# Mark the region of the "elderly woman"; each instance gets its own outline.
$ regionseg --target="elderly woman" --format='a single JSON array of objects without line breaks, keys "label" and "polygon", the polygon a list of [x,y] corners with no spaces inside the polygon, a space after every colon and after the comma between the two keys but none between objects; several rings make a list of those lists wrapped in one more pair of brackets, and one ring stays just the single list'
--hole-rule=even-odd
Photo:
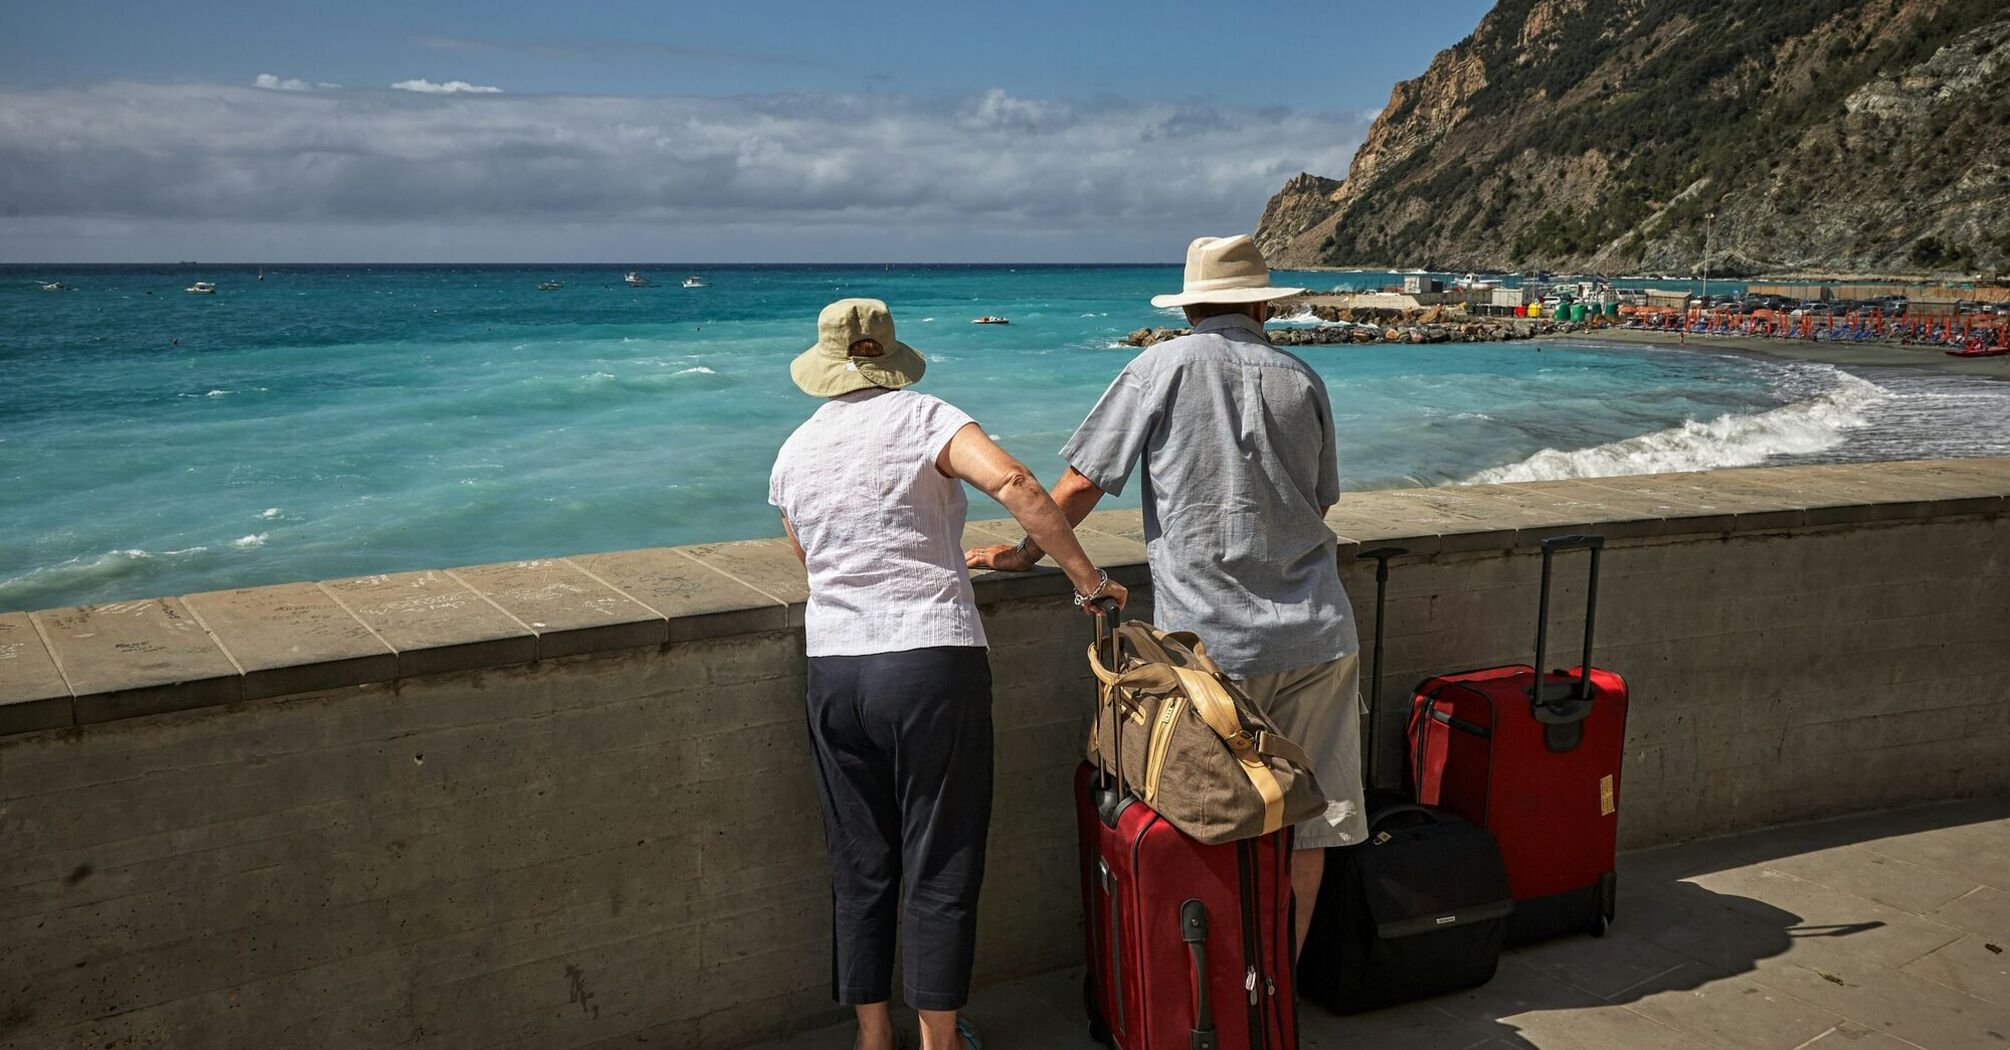
[{"label": "elderly woman", "polygon": [[857,1009],[859,1050],[892,1050],[895,1044],[889,1013],[897,911],[905,885],[905,999],[920,1012],[923,1050],[975,1050],[982,1044],[957,1013],[967,999],[992,793],[991,679],[984,633],[961,547],[968,482],[997,499],[1060,566],[1086,610],[1108,598],[1122,606],[1127,592],[1090,563],[1058,508],[1028,469],[995,445],[969,415],[936,398],[904,389],[923,376],[924,360],[897,339],[889,308],[881,300],[849,299],[827,305],[818,318],[818,343],[795,359],[790,372],[800,389],[826,401],[783,445],[772,471],[770,494],[810,579],[805,624],[808,720],[819,774],[834,902],[833,996]]}]

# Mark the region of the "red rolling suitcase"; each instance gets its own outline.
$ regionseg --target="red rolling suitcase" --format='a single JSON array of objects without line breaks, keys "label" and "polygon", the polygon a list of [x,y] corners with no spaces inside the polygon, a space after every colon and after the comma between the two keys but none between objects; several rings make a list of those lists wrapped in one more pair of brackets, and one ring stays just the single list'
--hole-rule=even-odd
[{"label": "red rolling suitcase", "polygon": [[[1590,666],[1602,536],[1564,536],[1543,541],[1535,664],[1503,666],[1430,678],[1416,688],[1408,731],[1410,770],[1418,802],[1447,808],[1492,832],[1501,848],[1515,905],[1508,924],[1507,942],[1519,944],[1574,932],[1601,934],[1614,915],[1617,814],[1628,695],[1620,675]],[[1578,668],[1544,674],[1540,691],[1535,690],[1536,670],[1545,662],[1552,562],[1555,553],[1577,547],[1590,550],[1584,652]]]},{"label": "red rolling suitcase", "polygon": [[[1297,1024],[1292,963],[1295,931],[1289,875],[1290,832],[1207,846],[1176,830],[1124,787],[1121,771],[1111,775],[1092,762],[1082,764],[1076,782],[1087,970],[1083,987],[1090,1037],[1122,1050],[1295,1050]],[[1115,611],[1098,618],[1099,639],[1109,638]]]}]

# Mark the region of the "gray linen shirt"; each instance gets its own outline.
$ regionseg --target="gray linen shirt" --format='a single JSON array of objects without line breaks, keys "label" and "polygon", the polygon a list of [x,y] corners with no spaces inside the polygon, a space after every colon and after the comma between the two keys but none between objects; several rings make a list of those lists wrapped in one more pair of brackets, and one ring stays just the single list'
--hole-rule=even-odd
[{"label": "gray linen shirt", "polygon": [[1228,674],[1248,678],[1322,663],[1359,651],[1356,629],[1336,565],[1336,540],[1319,513],[1339,496],[1334,432],[1328,395],[1321,379],[1301,360],[1268,344],[1260,324],[1244,315],[1204,319],[1191,334],[1149,348],[1125,367],[1062,450],[1063,459],[1106,493],[1119,494],[1141,459],[1144,522],[1158,626],[1197,633]]}]

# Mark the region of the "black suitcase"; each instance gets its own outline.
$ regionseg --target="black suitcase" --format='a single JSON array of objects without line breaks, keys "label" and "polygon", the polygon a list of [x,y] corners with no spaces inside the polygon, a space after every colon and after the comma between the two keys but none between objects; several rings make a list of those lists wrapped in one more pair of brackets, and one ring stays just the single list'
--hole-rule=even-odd
[{"label": "black suitcase", "polygon": [[1377,613],[1364,780],[1368,789],[1368,842],[1328,850],[1326,871],[1297,974],[1301,995],[1338,1013],[1356,1013],[1485,984],[1495,974],[1513,901],[1501,852],[1491,833],[1447,811],[1376,792],[1374,785],[1376,701],[1380,696],[1388,559],[1406,552],[1384,547],[1359,555],[1377,561]]}]

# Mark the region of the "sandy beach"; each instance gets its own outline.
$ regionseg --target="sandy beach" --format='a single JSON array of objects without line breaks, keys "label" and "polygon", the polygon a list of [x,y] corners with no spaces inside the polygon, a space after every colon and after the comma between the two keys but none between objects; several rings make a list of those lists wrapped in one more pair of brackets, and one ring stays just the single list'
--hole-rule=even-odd
[{"label": "sandy beach", "polygon": [[1561,334],[1542,338],[1563,338],[1747,352],[1773,358],[1848,366],[1917,368],[1953,374],[1974,375],[1997,379],[2010,379],[2010,356],[1983,358],[1955,358],[1936,347],[1908,347],[1877,343],[1853,344],[1760,338],[1689,335],[1684,343],[1675,333],[1609,327],[1598,331]]}]

